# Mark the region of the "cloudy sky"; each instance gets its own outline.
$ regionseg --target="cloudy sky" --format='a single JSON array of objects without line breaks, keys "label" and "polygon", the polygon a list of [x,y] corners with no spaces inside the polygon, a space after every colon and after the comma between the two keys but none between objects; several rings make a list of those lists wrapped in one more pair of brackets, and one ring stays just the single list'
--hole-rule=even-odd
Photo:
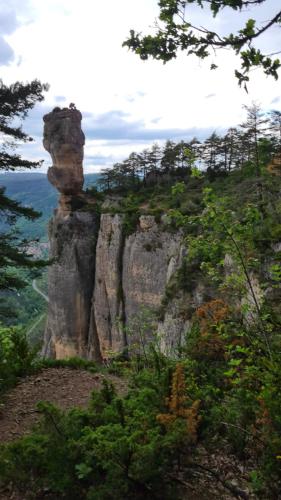
[{"label": "cloudy sky", "polygon": [[[50,84],[50,90],[46,95],[45,101],[34,109],[25,124],[25,130],[35,138],[34,142],[24,146],[23,155],[31,159],[45,159],[43,171],[50,165],[50,161],[42,146],[42,116],[56,105],[66,106],[73,101],[83,114],[83,128],[86,135],[85,168],[86,172],[94,172],[125,158],[132,151],[140,151],[154,142],[161,142],[167,139],[190,139],[195,136],[202,140],[215,131],[220,132],[243,121],[245,114],[241,106],[256,101],[265,109],[281,109],[281,82],[265,77],[260,70],[253,71],[248,95],[239,88],[233,74],[234,68],[240,66],[232,52],[224,51],[204,62],[183,55],[166,65],[156,61],[143,61],[121,46],[131,28],[146,33],[153,24],[158,12],[157,0],[79,0],[0,0],[0,61],[2,78],[6,84],[17,80],[26,81],[37,78]],[[223,34],[233,30],[242,28],[246,19],[253,17],[264,23],[281,8],[278,0],[267,0],[262,6],[251,9],[241,15],[227,9],[214,20],[207,9],[202,10],[194,6],[189,7],[193,23],[211,28]],[[275,27],[259,41],[259,46],[269,54],[281,49],[281,27]],[[209,67],[213,61],[221,68],[210,73]]]}]

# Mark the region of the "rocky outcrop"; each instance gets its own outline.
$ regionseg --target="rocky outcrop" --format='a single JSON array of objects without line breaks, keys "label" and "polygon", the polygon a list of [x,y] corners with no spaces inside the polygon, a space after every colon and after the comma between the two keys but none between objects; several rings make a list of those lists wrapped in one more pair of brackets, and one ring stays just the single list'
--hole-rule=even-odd
[{"label": "rocky outcrop", "polygon": [[[49,270],[49,310],[44,345],[44,355],[60,358],[77,355],[98,361],[109,356],[113,353],[121,353],[139,342],[136,324],[143,321],[140,313],[145,310],[148,314],[158,311],[165,293],[166,286],[180,265],[182,258],[181,235],[168,232],[163,223],[156,223],[154,217],[142,215],[134,233],[125,238],[122,215],[101,214],[99,227],[98,217],[93,213],[75,211],[72,215],[63,216],[56,214],[50,225],[49,235],[51,246],[51,257],[54,261]],[[149,331],[147,341],[152,333],[158,331],[163,351],[170,352],[180,341],[188,324],[185,319],[175,318],[176,305],[165,314],[162,321],[154,323],[153,330]],[[130,334],[134,329],[136,334]]]},{"label": "rocky outcrop", "polygon": [[[157,328],[157,339],[158,337],[161,352],[162,352],[171,357],[178,355],[179,349],[181,347],[185,344],[187,334],[190,330],[192,321],[191,321],[194,311],[208,299],[208,290],[205,285],[198,280],[195,287],[188,291],[179,290],[177,285],[175,295],[168,300],[163,309],[163,317],[158,321]],[[182,248],[182,253],[184,253],[184,248]]]},{"label": "rocky outcrop", "polygon": [[[157,223],[154,217],[149,215],[142,215],[133,233],[126,236],[124,230],[124,216],[116,214],[104,213],[99,217],[93,205],[89,210],[87,196],[82,192],[83,180],[83,171],[82,167],[84,135],[81,129],[81,113],[72,106],[71,109],[56,108],[50,113],[44,116],[44,147],[50,153],[53,163],[48,172],[48,178],[61,194],[59,205],[49,225],[49,234],[52,264],[49,269],[49,309],[43,349],[43,355],[64,358],[78,355],[98,361],[112,353],[120,353],[138,343],[137,329],[130,328],[142,309],[156,312],[160,308],[166,287],[182,260],[181,234],[168,232],[164,220]],[[166,316],[157,328],[163,338],[163,350],[170,350],[178,341],[187,322],[172,322],[173,316]],[[116,213],[120,200],[116,199],[107,200],[103,207],[104,211],[115,208]],[[134,331],[133,335],[129,334],[130,330]]]},{"label": "rocky outcrop", "polygon": [[[202,304],[214,298],[214,288],[205,282],[183,273],[182,263],[186,252],[180,232],[171,231],[165,222],[165,217],[159,223],[151,215],[142,215],[132,234],[126,235],[123,214],[102,213],[100,217],[93,211],[88,211],[85,207],[86,211],[76,210],[66,216],[57,211],[50,224],[51,257],[54,261],[49,270],[49,310],[44,345],[44,354],[58,358],[78,356],[99,361],[114,354],[133,351],[143,340],[148,341],[154,336],[158,339],[162,352],[171,356],[176,355],[178,348],[184,344],[186,334],[190,329],[193,312]],[[256,312],[253,296],[250,292],[241,305],[247,305],[248,311],[247,319],[249,323]],[[251,276],[252,287],[259,304],[262,299],[261,291],[255,277]],[[225,273],[232,273],[233,261],[226,255],[225,260]],[[184,286],[184,290],[179,287],[179,277]]]},{"label": "rocky outcrop", "polygon": [[49,268],[48,285],[49,306],[43,351],[43,355],[63,358],[77,355],[87,357],[91,304],[94,283],[95,263],[95,251],[99,220],[94,210],[84,210],[87,201],[82,193],[83,179],[83,170],[82,165],[83,155],[84,135],[81,129],[81,113],[73,107],[64,109],[56,108],[50,113],[44,116],[44,147],[50,154],[54,165],[48,171],[48,178],[61,194],[59,206],[49,224],[50,256],[52,263]]}]

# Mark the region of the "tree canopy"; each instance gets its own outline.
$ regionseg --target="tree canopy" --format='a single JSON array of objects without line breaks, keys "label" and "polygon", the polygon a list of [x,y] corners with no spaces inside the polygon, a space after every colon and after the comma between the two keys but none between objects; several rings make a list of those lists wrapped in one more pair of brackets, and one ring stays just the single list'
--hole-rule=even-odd
[{"label": "tree canopy", "polygon": [[[242,83],[246,91],[249,78],[249,71],[256,66],[262,68],[265,74],[278,78],[278,70],[281,64],[279,58],[274,58],[274,54],[264,54],[255,44],[257,38],[274,26],[281,24],[281,13],[280,6],[276,8],[276,13],[263,24],[258,25],[255,19],[249,18],[244,26],[239,30],[233,33],[229,33],[225,36],[216,32],[210,27],[193,25],[192,18],[191,4],[195,4],[199,8],[206,9],[215,17],[224,9],[229,8],[240,14],[245,8],[256,7],[269,2],[266,0],[159,0],[158,4],[160,8],[158,20],[155,33],[146,35],[130,30],[130,37],[122,43],[138,55],[143,61],[150,57],[161,60],[165,63],[176,57],[179,51],[183,51],[188,55],[194,55],[201,59],[205,59],[219,49],[230,49],[240,56],[240,68],[235,70],[235,75],[241,87]],[[216,64],[212,63],[209,69],[213,70],[217,68]]]},{"label": "tree canopy", "polygon": [[222,176],[233,170],[241,169],[250,165],[259,178],[261,171],[261,164],[268,164],[274,154],[280,151],[281,141],[281,112],[274,110],[265,114],[258,105],[254,103],[250,106],[244,106],[246,113],[246,120],[237,127],[232,127],[223,135],[219,135],[214,131],[205,141],[201,142],[195,138],[190,141],[175,142],[168,139],[162,147],[155,142],[150,149],[145,149],[138,153],[134,152],[122,162],[116,163],[109,169],[102,169],[98,183],[101,190],[108,192],[125,192],[129,190],[137,191],[143,186],[150,186],[158,184],[173,184],[178,179],[187,179],[188,175],[193,175],[193,167],[199,166],[201,171],[205,171],[211,180],[217,176]]}]

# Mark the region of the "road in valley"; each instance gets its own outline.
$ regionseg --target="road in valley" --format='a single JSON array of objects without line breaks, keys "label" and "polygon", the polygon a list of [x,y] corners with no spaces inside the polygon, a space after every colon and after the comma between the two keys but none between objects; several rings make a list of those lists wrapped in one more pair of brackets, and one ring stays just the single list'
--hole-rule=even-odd
[{"label": "road in valley", "polygon": [[26,334],[28,338],[29,336],[32,332],[40,323],[46,315],[44,312],[35,322],[32,326],[28,331]]},{"label": "road in valley", "polygon": [[[36,281],[36,279],[33,279],[32,284],[33,289],[41,296],[42,296],[45,301],[49,303],[49,299],[47,295],[38,288]],[[36,320],[30,329],[29,329],[27,333],[27,337],[31,334],[33,330],[37,327],[46,315],[46,313],[43,313],[40,317],[36,319]]]},{"label": "road in valley", "polygon": [[38,288],[36,281],[36,279],[33,279],[32,284],[33,289],[39,294],[43,297],[46,302],[49,302],[49,299],[47,295]]}]

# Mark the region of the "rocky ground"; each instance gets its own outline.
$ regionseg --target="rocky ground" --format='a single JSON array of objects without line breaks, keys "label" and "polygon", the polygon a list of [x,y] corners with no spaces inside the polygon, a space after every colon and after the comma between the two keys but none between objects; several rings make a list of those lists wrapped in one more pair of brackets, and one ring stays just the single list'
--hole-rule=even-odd
[{"label": "rocky ground", "polygon": [[[29,432],[41,416],[35,407],[39,401],[48,401],[53,403],[62,409],[66,410],[74,407],[87,407],[92,391],[101,389],[103,379],[105,378],[111,381],[115,386],[119,394],[124,394],[127,389],[126,381],[112,375],[105,376],[99,373],[94,373],[84,370],[79,370],[68,368],[48,368],[43,370],[38,374],[21,379],[17,386],[6,395],[4,402],[0,408],[0,443],[9,442]],[[30,492],[27,492],[26,497],[9,488],[4,490],[0,490],[0,500],[25,500],[30,497]],[[45,493],[42,498],[47,499],[49,494]]]},{"label": "rocky ground", "polygon": [[[91,373],[85,370],[77,370],[69,368],[46,368],[38,374],[27,377],[21,380],[19,384],[7,394],[4,403],[0,409],[0,442],[7,442],[17,438],[29,431],[39,418],[39,413],[36,408],[38,401],[48,401],[53,403],[65,410],[74,407],[86,407],[89,401],[92,390],[99,390],[102,386],[102,380],[105,376],[99,373]],[[113,382],[116,387],[117,391],[121,394],[126,391],[126,382],[120,378],[109,375],[106,378]]]}]

